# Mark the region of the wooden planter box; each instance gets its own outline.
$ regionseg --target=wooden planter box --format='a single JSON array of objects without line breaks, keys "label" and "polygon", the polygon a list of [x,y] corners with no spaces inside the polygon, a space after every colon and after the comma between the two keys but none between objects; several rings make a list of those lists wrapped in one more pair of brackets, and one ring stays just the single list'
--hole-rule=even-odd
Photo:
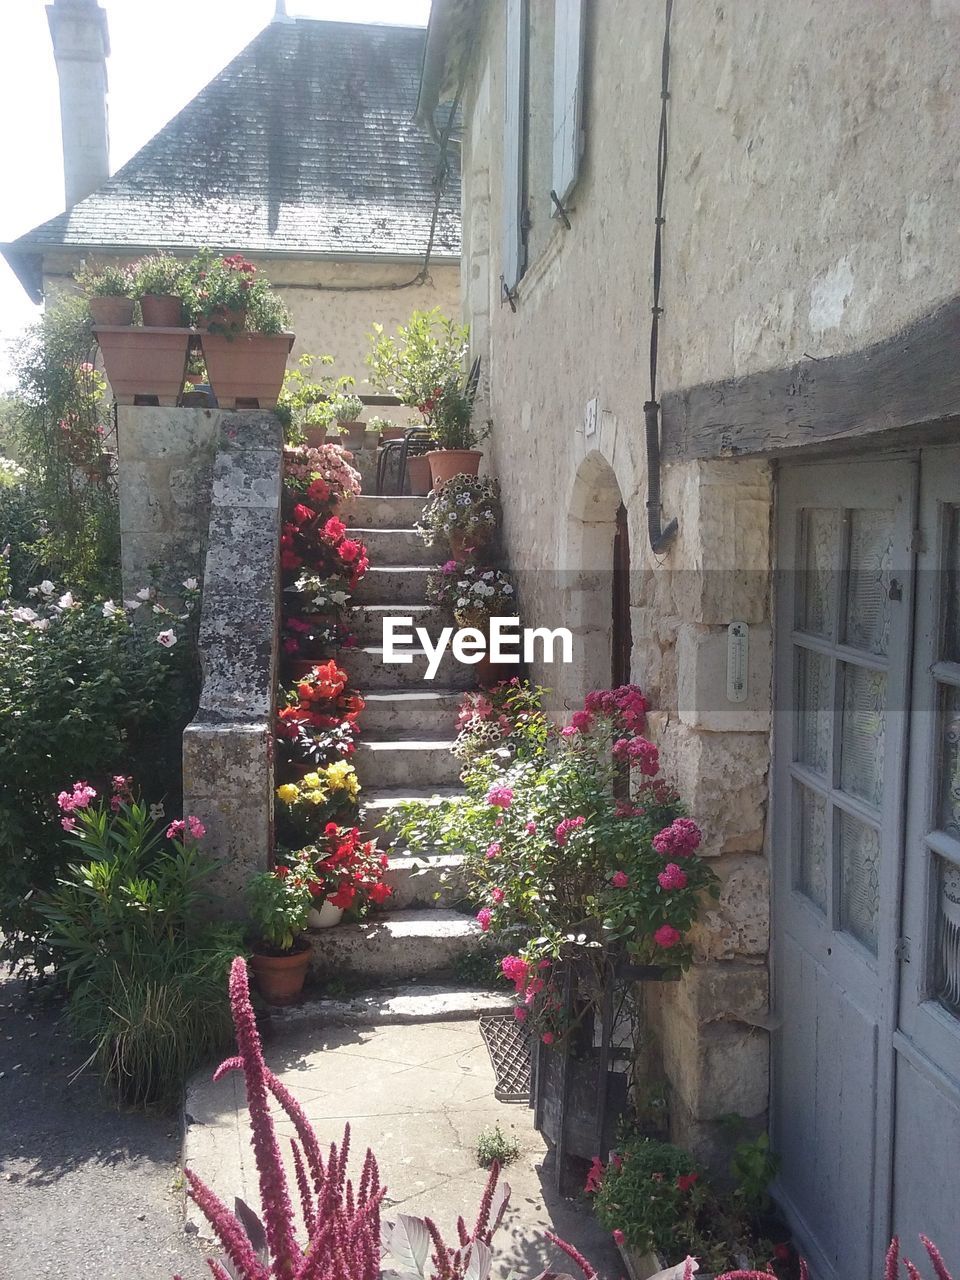
[{"label": "wooden planter box", "polygon": [[118,403],[128,405],[155,399],[160,406],[176,407],[185,382],[188,352],[192,330],[180,328],[148,328],[124,326],[98,326],[94,330],[100,349],[106,375]]},{"label": "wooden planter box", "polygon": [[271,409],[275,407],[282,387],[287,358],[294,341],[294,335],[290,333],[271,335],[243,332],[232,335],[203,332],[201,336],[202,351],[211,384],[219,406],[226,409],[247,408]]}]

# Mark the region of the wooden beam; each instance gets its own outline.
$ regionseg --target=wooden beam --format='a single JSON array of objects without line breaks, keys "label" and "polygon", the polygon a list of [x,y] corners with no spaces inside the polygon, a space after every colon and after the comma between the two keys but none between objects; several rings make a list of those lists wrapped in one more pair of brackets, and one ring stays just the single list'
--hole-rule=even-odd
[{"label": "wooden beam", "polygon": [[866,437],[900,428],[929,426],[957,419],[960,433],[960,297],[953,299],[890,338],[851,354],[803,361],[793,366],[662,395],[662,453],[665,461],[785,453],[804,446]]}]

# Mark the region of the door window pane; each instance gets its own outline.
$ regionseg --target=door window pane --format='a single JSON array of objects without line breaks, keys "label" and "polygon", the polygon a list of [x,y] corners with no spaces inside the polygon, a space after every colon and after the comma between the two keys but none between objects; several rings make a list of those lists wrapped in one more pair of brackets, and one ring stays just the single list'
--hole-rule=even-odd
[{"label": "door window pane", "polygon": [[839,558],[839,512],[835,510],[810,508],[803,511],[801,524],[802,574],[798,585],[799,607],[797,622],[799,630],[833,639],[836,628],[836,593]]},{"label": "door window pane", "polygon": [[843,712],[841,742],[841,786],[844,791],[879,809],[881,803],[883,779],[886,675],[843,663]]},{"label": "door window pane", "polygon": [[941,654],[945,661],[960,662],[960,508],[951,505],[945,509],[946,525],[946,566],[945,585],[946,593],[945,626]]},{"label": "door window pane", "polygon": [[840,905],[840,926],[856,938],[873,953],[877,952],[879,904],[880,841],[878,831],[841,810],[839,817]]},{"label": "door window pane", "polygon": [[890,602],[889,595],[894,519],[892,512],[876,510],[854,510],[849,513],[849,574],[844,607],[844,639],[848,645],[879,655],[887,654],[890,626]]},{"label": "door window pane", "polygon": [[942,690],[942,703],[940,737],[940,799],[938,821],[939,828],[956,839],[960,839],[960,688],[944,686]]},{"label": "door window pane", "polygon": [[960,868],[941,858],[936,858],[938,873],[935,939],[936,952],[935,963],[935,993],[940,1002],[954,1014],[960,1016]]},{"label": "door window pane", "polygon": [[797,649],[798,673],[797,741],[796,748],[798,760],[825,776],[828,767],[833,713],[832,682],[832,664],[829,658],[809,650]]},{"label": "door window pane", "polygon": [[795,858],[795,887],[825,913],[827,908],[827,882],[826,878],[827,844],[826,804],[824,798],[801,784],[794,783],[796,853]]}]

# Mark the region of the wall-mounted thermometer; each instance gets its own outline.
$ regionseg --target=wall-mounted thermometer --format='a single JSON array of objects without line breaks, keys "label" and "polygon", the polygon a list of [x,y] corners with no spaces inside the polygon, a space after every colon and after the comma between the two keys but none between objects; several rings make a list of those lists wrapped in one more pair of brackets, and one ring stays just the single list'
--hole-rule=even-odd
[{"label": "wall-mounted thermometer", "polygon": [[749,625],[742,622],[733,622],[728,627],[727,666],[727,699],[732,702],[742,702],[747,699],[748,693]]}]

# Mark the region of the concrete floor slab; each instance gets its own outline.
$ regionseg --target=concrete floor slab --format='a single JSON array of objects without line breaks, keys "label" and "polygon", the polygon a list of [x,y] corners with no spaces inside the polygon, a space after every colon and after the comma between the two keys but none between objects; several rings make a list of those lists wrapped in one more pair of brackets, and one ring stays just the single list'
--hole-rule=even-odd
[{"label": "concrete floor slab", "polygon": [[[451,1241],[459,1213],[472,1222],[488,1175],[476,1163],[478,1134],[496,1124],[521,1147],[520,1157],[503,1172],[512,1189],[511,1207],[499,1236],[493,1280],[502,1280],[515,1271],[525,1280],[563,1258],[542,1236],[548,1229],[573,1242],[592,1260],[606,1280],[616,1280],[623,1273],[615,1249],[584,1204],[555,1195],[546,1147],[534,1128],[529,1107],[499,1103],[494,1096],[494,1075],[475,1020],[368,1027],[327,1027],[290,1035],[266,1048],[268,1064],[298,1096],[322,1143],[341,1140],[345,1120],[351,1121],[353,1166],[358,1169],[367,1146],[375,1152],[388,1193],[388,1210],[431,1215]],[[217,1083],[197,1079],[188,1093],[185,1161],[229,1204],[237,1194],[257,1206],[257,1185],[239,1076]],[[276,1125],[287,1160],[293,1128],[281,1113]],[[205,1237],[210,1233],[192,1209],[191,1219]]]}]

